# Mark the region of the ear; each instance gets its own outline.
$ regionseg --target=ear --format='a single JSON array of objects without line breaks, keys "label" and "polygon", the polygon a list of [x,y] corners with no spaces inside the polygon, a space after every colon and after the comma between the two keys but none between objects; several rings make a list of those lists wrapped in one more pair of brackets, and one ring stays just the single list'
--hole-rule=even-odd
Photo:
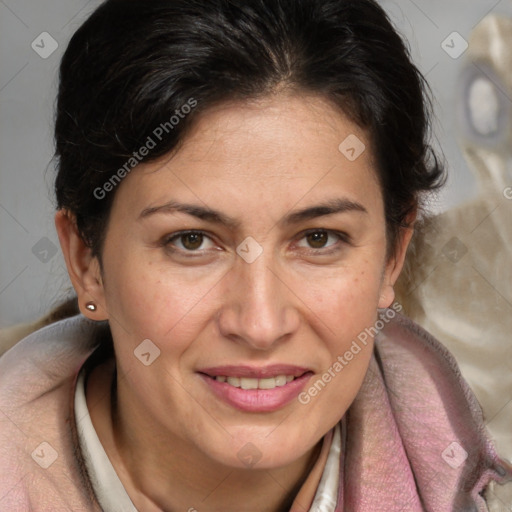
[{"label": "ear", "polygon": [[408,247],[414,232],[414,225],[416,218],[417,211],[415,210],[406,218],[407,227],[400,228],[399,235],[396,248],[394,253],[386,264],[382,280],[380,298],[378,308],[387,308],[391,306],[395,298],[394,286],[403,268]]},{"label": "ear", "polygon": [[[107,320],[108,314],[105,306],[104,289],[100,265],[97,257],[92,257],[92,251],[84,242],[77,229],[75,216],[66,210],[62,209],[55,214],[55,224],[61,247],[72,284],[77,294],[80,311],[85,316],[93,320]],[[96,311],[90,311],[84,306],[89,302],[93,302],[96,306]]]}]

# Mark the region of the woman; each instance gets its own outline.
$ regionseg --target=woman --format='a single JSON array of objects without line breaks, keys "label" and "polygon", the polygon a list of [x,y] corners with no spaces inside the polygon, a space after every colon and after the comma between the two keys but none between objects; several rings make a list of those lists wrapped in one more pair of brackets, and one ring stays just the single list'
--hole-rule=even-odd
[{"label": "woman", "polygon": [[423,193],[439,188],[444,176],[426,141],[428,122],[423,80],[381,8],[371,0],[185,1],[109,0],[99,7],[73,37],[62,59],[55,134],[58,160],[56,229],[82,314],[36,332],[0,358],[2,427],[2,510],[211,511],[417,511],[486,510],[486,489],[491,482],[502,484],[512,479],[512,469],[499,459],[485,433],[479,407],[460,376],[453,358],[429,335],[400,315],[393,288],[404,260]]}]

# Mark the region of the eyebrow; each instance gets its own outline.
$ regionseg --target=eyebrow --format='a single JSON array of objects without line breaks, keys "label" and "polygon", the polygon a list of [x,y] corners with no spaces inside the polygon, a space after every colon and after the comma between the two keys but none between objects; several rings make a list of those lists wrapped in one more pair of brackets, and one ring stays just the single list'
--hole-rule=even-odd
[{"label": "eyebrow", "polygon": [[[143,219],[158,213],[171,214],[175,212],[179,212],[184,213],[205,221],[224,225],[232,229],[237,229],[240,225],[239,221],[216,210],[202,206],[169,201],[169,202],[159,206],[145,208],[139,215],[139,219]],[[367,209],[360,203],[344,198],[334,199],[312,206],[301,209],[290,213],[279,222],[280,225],[292,225],[319,217],[340,213],[353,212],[368,213]]]}]

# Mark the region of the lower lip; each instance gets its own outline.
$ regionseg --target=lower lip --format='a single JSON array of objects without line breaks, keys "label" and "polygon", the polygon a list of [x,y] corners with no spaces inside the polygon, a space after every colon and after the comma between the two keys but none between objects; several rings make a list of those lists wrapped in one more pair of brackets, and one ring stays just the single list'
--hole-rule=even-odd
[{"label": "lower lip", "polygon": [[245,390],[232,386],[225,382],[220,382],[215,379],[204,374],[199,374],[215,395],[220,398],[233,407],[246,412],[272,412],[278,410],[286,405],[296,398],[305,386],[306,382],[310,379],[313,373],[309,372],[282,386],[266,390],[259,389]]}]

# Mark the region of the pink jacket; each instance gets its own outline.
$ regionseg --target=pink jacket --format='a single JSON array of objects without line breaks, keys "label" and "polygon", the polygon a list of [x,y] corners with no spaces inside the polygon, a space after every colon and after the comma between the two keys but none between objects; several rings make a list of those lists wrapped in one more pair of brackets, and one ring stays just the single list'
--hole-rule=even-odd
[{"label": "pink jacket", "polygon": [[[340,462],[340,487],[336,512],[457,512],[488,511],[482,492],[492,480],[501,485],[512,481],[512,467],[498,457],[486,433],[479,405],[460,374],[456,362],[443,346],[410,320],[398,315],[379,334],[369,368],[361,390],[342,421],[342,454]],[[80,315],[49,326],[30,335],[0,357],[0,512],[96,511],[100,509],[86,475],[77,440],[73,411],[75,386],[79,369],[97,345],[97,325]]]}]

